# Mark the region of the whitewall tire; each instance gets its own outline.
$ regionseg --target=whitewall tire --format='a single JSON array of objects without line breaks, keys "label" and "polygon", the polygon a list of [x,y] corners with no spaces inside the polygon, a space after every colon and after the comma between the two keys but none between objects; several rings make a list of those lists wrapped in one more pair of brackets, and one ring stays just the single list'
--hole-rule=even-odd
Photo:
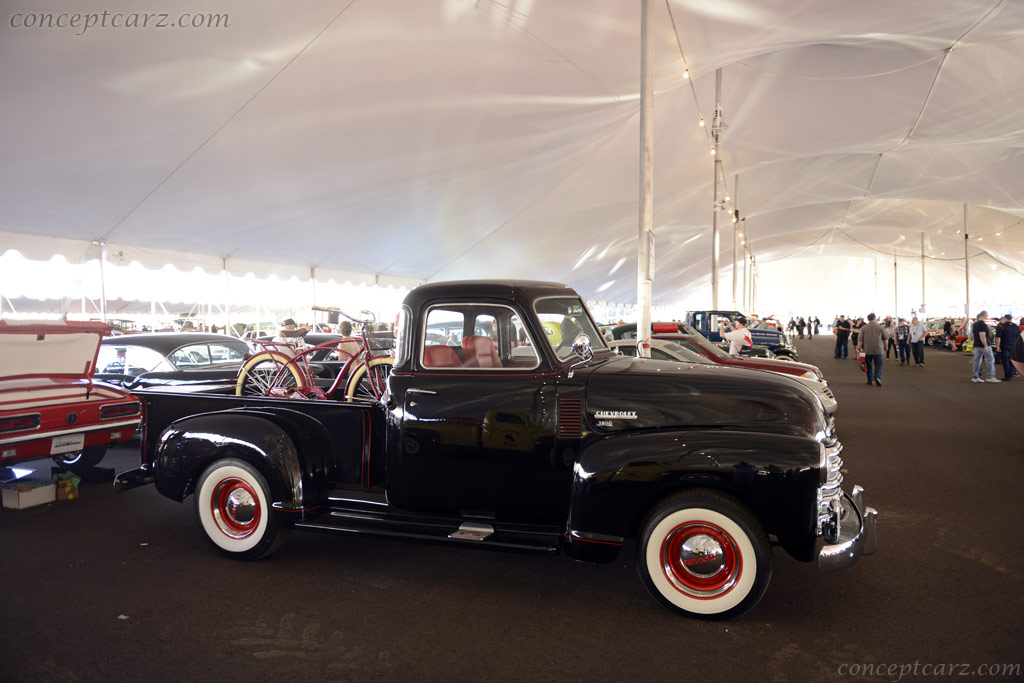
[{"label": "whitewall tire", "polygon": [[771,546],[767,535],[759,521],[746,507],[728,495],[707,488],[673,495],[654,508],[644,524],[638,546],[638,570],[646,588],[656,600],[673,611],[703,619],[724,619],[739,615],[753,607],[763,595],[771,578]]},{"label": "whitewall tire", "polygon": [[230,458],[217,461],[208,467],[199,479],[195,494],[197,519],[206,536],[223,554],[239,559],[255,559],[274,551],[283,541],[287,532],[278,527],[270,506],[269,489],[263,476],[250,464],[242,460]]}]

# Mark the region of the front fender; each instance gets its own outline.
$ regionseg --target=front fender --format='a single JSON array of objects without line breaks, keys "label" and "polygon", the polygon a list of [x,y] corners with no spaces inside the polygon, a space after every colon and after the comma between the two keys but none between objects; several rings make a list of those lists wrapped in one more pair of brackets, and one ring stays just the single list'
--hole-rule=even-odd
[{"label": "front fender", "polygon": [[179,501],[191,492],[203,470],[213,461],[227,457],[241,458],[255,466],[266,477],[276,509],[295,511],[318,505],[326,495],[330,447],[330,438],[323,426],[309,417],[290,410],[269,409],[226,411],[196,415],[175,421],[160,436],[155,453],[156,487],[162,494]]},{"label": "front fender", "polygon": [[722,430],[675,430],[626,433],[602,438],[584,447],[575,463],[567,538],[572,557],[594,561],[613,561],[625,537],[635,536],[644,518],[657,502],[673,493],[690,488],[712,488],[728,493],[750,508],[766,528],[796,558],[808,562],[814,557],[817,523],[817,493],[820,482],[821,449],[815,440],[798,436]]}]

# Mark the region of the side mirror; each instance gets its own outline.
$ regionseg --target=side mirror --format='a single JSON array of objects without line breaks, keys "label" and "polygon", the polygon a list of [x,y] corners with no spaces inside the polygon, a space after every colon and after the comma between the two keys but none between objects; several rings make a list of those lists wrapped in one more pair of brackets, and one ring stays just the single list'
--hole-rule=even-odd
[{"label": "side mirror", "polygon": [[593,355],[591,341],[588,335],[581,333],[573,341],[572,349],[575,355],[585,361],[587,361],[591,359]]},{"label": "side mirror", "polygon": [[593,355],[591,341],[588,335],[581,333],[573,341],[572,349],[574,353],[580,360],[571,366],[568,373],[568,378],[572,378],[574,374],[574,370],[577,366],[587,362],[592,359]]}]

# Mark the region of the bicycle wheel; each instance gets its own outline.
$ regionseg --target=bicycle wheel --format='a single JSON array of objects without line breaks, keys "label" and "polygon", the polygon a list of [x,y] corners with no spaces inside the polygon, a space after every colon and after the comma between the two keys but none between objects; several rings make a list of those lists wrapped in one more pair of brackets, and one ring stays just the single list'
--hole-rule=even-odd
[{"label": "bicycle wheel", "polygon": [[303,382],[298,370],[281,355],[268,352],[263,352],[253,356],[242,365],[237,378],[235,392],[237,396],[263,396],[268,395],[271,389],[277,387],[290,387],[301,386]]},{"label": "bicycle wheel", "polygon": [[387,379],[390,374],[394,364],[394,360],[391,356],[373,357],[369,362],[361,364],[353,370],[346,384],[344,400],[348,402],[358,399],[378,400],[387,388]]}]

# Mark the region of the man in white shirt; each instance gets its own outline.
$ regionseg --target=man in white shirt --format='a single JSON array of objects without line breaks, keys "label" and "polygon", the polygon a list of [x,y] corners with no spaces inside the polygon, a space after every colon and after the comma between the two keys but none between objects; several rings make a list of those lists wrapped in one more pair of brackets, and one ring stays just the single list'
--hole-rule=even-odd
[{"label": "man in white shirt", "polygon": [[741,356],[741,352],[745,346],[749,349],[752,345],[752,338],[749,331],[746,327],[747,322],[744,316],[740,315],[734,320],[730,322],[732,329],[727,331],[725,326],[727,321],[723,320],[719,320],[719,331],[724,340],[730,341],[730,346],[729,355],[736,357]]},{"label": "man in white shirt", "polygon": [[912,318],[910,329],[910,341],[915,367],[924,367],[924,340],[926,333],[926,329],[923,323],[920,322],[916,316]]}]

